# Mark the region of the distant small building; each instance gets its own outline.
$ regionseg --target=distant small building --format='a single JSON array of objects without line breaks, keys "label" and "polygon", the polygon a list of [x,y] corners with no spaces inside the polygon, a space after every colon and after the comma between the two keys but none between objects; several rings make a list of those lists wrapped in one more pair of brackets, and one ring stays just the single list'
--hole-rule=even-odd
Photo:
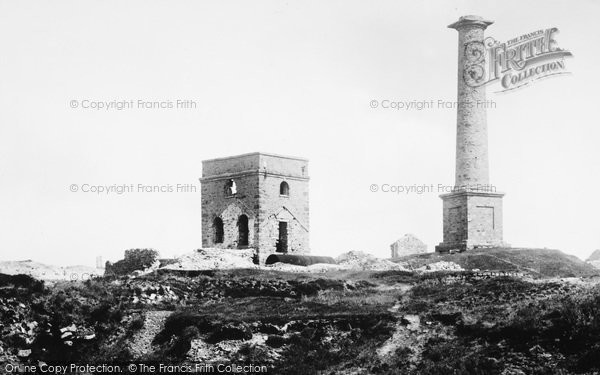
[{"label": "distant small building", "polygon": [[405,234],[404,236],[396,241],[390,245],[391,251],[391,257],[396,258],[409,255],[423,253],[427,252],[427,245],[415,236],[411,234]]}]

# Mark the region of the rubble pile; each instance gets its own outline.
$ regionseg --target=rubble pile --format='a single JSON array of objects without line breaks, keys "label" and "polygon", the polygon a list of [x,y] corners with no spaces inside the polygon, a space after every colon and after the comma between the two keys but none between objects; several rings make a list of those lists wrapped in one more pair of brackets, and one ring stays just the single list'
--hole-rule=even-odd
[{"label": "rubble pile", "polygon": [[273,264],[264,266],[265,269],[276,271],[287,272],[302,272],[319,273],[323,273],[331,271],[343,270],[345,268],[336,264],[327,264],[323,263],[315,264],[307,266],[301,266],[289,264],[282,263],[278,262]]},{"label": "rubble pile", "polygon": [[336,258],[336,261],[341,268],[345,269],[356,270],[379,271],[395,270],[404,271],[408,271],[404,264],[400,263],[395,263],[388,260],[378,258],[370,254],[365,253],[361,251],[351,251],[342,254]]},{"label": "rubble pile", "polygon": [[24,349],[34,341],[39,330],[37,322],[30,319],[30,309],[24,304],[15,298],[0,298],[0,356],[18,355],[20,357],[26,357],[30,354],[30,350]]},{"label": "rubble pile", "polygon": [[450,271],[464,271],[464,269],[459,265],[453,262],[443,261],[438,261],[440,262],[431,263],[416,269],[417,272],[421,272],[425,273],[429,272]]},{"label": "rubble pile", "polygon": [[171,264],[165,266],[161,269],[186,270],[208,270],[223,269],[246,268],[258,268],[253,262],[254,251],[251,249],[222,249],[207,248],[203,249],[199,249],[191,253],[184,255]]},{"label": "rubble pile", "polygon": [[68,326],[60,328],[60,338],[66,346],[73,346],[73,343],[77,340],[93,340],[96,336],[94,329],[90,327],[79,327],[73,323]]},{"label": "rubble pile", "polygon": [[180,303],[185,304],[187,300],[193,296],[196,285],[196,279],[188,279],[185,277],[171,276],[164,279],[156,279],[151,276],[146,277],[141,276],[139,277],[122,277],[118,279],[110,281],[111,285],[119,302],[123,303],[136,305],[140,304],[145,305],[152,305],[156,307],[161,307],[160,305],[167,305],[162,307],[167,307],[173,304]]},{"label": "rubble pile", "polygon": [[176,302],[187,297],[187,295],[183,293],[178,294],[167,285],[152,285],[149,283],[145,283],[141,285],[137,285],[132,289],[133,293],[131,297],[130,302],[134,304],[140,303],[145,304],[151,304],[155,305],[167,302]]},{"label": "rubble pile", "polygon": [[254,253],[252,249],[222,249],[209,248],[196,250],[194,253],[187,254],[175,260],[174,263],[161,267],[161,270],[174,270],[189,271],[235,269],[261,269],[286,272],[298,272],[323,273],[331,271],[348,270],[368,270],[375,271],[398,270],[404,271],[408,270],[404,263],[397,263],[387,260],[378,258],[372,255],[359,251],[350,251],[339,256],[336,260],[337,264],[330,264],[320,263],[307,266],[292,265],[279,262],[273,264],[260,266],[253,263]]}]

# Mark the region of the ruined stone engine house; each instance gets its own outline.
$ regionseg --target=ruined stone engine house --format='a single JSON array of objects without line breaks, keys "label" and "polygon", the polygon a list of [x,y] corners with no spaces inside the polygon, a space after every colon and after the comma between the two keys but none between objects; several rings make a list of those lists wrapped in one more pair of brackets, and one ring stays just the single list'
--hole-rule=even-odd
[{"label": "ruined stone engine house", "polygon": [[201,181],[202,209],[202,246],[206,248],[254,249],[257,261],[264,263],[267,256],[273,253],[289,253],[304,254],[309,253],[308,159],[262,153],[251,153],[235,156],[206,160],[202,162],[203,169]]}]

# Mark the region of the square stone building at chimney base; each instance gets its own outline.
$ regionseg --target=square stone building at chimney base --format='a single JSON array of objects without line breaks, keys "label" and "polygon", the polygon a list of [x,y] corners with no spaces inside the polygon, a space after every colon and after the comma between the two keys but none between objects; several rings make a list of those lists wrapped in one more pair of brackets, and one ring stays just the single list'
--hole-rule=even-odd
[{"label": "square stone building at chimney base", "polygon": [[202,161],[201,195],[202,215],[202,246],[206,248],[254,249],[257,261],[263,264],[267,256],[273,253],[289,253],[304,254],[309,253],[309,193],[308,160],[300,158],[263,153],[251,153]]},{"label": "square stone building at chimney base", "polygon": [[495,247],[506,247],[511,246],[503,241],[503,218],[502,201],[503,193],[487,191],[459,191],[442,195],[443,205],[443,242],[436,246],[436,252],[446,252],[454,250],[463,251],[476,248]]}]

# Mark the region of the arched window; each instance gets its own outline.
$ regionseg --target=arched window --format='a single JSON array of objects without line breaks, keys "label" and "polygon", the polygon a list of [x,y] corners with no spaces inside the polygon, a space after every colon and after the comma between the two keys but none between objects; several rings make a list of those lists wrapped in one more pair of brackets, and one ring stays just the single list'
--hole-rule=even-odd
[{"label": "arched window", "polygon": [[285,196],[289,196],[289,186],[287,182],[283,181],[280,185],[280,195]]},{"label": "arched window", "polygon": [[236,194],[237,193],[237,189],[235,181],[232,179],[231,179],[227,181],[224,187],[226,196],[232,196]]},{"label": "arched window", "polygon": [[216,217],[213,222],[214,236],[214,244],[223,243],[224,239],[224,230],[223,221],[220,217]]},{"label": "arched window", "polygon": [[238,246],[242,247],[243,246],[248,246],[248,237],[249,232],[248,225],[248,218],[246,215],[242,214],[238,219],[238,229],[239,233],[238,240]]}]

